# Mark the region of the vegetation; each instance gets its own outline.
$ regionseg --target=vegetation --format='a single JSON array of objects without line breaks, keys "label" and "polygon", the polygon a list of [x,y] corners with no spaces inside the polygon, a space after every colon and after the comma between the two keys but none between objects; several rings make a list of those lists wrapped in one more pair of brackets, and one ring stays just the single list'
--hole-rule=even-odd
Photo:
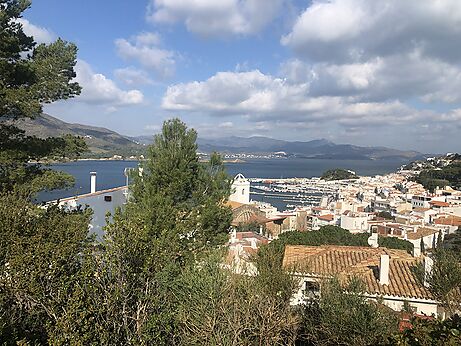
[{"label": "vegetation", "polygon": [[[227,239],[232,212],[224,205],[230,192],[230,180],[218,155],[213,155],[207,164],[198,163],[196,133],[176,118],[164,123],[163,129],[149,148],[147,159],[133,177],[132,198],[125,208],[117,211],[106,229],[107,237],[102,244],[87,236],[91,210],[64,210],[56,206],[38,207],[29,201],[34,192],[68,183],[67,179],[27,161],[61,157],[78,157],[85,146],[75,137],[40,139],[28,136],[12,125],[1,125],[0,248],[0,340],[1,345],[297,345],[336,344],[353,345],[399,343],[403,345],[433,344],[442,340],[448,344],[459,344],[459,317],[444,321],[414,322],[414,329],[397,334],[395,316],[377,303],[367,302],[360,294],[360,282],[352,281],[346,287],[336,280],[325,283],[320,299],[300,308],[292,308],[289,303],[297,284],[281,265],[281,255],[286,244],[323,245],[366,245],[367,234],[353,235],[339,227],[327,226],[318,231],[305,233],[291,232],[261,249],[253,258],[259,272],[253,276],[233,274],[226,265],[224,244]],[[43,103],[72,97],[80,91],[79,86],[73,82],[76,47],[60,40],[50,45],[35,46],[32,38],[26,36],[16,19],[31,3],[23,0],[0,0],[0,54],[0,117],[20,118],[39,114]],[[449,306],[459,301],[460,274],[457,259],[437,250],[430,289]],[[405,249],[408,244],[393,238],[380,238],[381,244]]]},{"label": "vegetation", "polygon": [[0,162],[0,192],[11,191],[19,187],[24,194],[31,196],[39,190],[65,187],[72,183],[72,178],[66,174],[43,169],[37,164],[30,164],[29,161],[38,161],[65,157],[76,158],[87,148],[82,138],[68,136],[57,138],[40,139],[33,136],[27,136],[13,124],[6,124],[5,120],[13,121],[18,119],[27,117],[32,118],[41,113],[43,103],[70,98],[80,93],[80,86],[71,80],[75,77],[74,67],[76,62],[77,47],[60,39],[48,45],[43,44],[37,45],[32,38],[24,34],[22,26],[17,20],[30,5],[30,1],[22,0],[0,0],[0,43]]},{"label": "vegetation", "polygon": [[461,160],[456,160],[448,165],[438,169],[434,169],[424,170],[416,177],[416,181],[422,184],[427,190],[434,191],[437,186],[441,188],[448,185],[456,189],[461,189]]},{"label": "vegetation", "polygon": [[384,345],[388,343],[388,338],[396,332],[398,323],[397,315],[391,310],[376,303],[366,301],[360,294],[363,290],[363,285],[360,280],[354,279],[346,285],[342,284],[335,278],[322,283],[322,293],[320,298],[306,305],[302,312],[303,320],[299,338],[302,345]]},{"label": "vegetation", "polygon": [[395,216],[394,218],[391,213],[387,211],[382,211],[377,213],[377,217],[378,217],[390,220],[395,220]]},{"label": "vegetation", "polygon": [[[287,232],[280,235],[278,239],[270,243],[268,246],[274,248],[282,257],[285,245],[305,245],[309,246],[332,245],[355,246],[368,246],[368,238],[370,235],[366,233],[353,234],[343,228],[336,226],[327,225],[322,227],[318,230],[307,232]],[[413,247],[412,243],[398,238],[390,237],[379,237],[378,242],[380,246],[389,248],[406,250],[407,252],[411,253]]]},{"label": "vegetation", "polygon": [[358,179],[358,176],[354,173],[348,170],[342,169],[334,169],[332,170],[328,170],[326,171],[322,174],[321,179],[326,180],[337,180],[354,179]]}]

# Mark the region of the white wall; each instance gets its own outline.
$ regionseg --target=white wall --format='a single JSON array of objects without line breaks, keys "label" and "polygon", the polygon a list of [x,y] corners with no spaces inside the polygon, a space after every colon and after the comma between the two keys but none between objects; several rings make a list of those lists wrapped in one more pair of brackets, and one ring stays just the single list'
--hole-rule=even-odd
[{"label": "white wall", "polygon": [[[73,209],[79,206],[83,207],[88,206],[93,210],[93,215],[90,224],[90,233],[95,233],[98,240],[102,240],[105,233],[103,228],[106,224],[106,216],[109,211],[112,215],[116,208],[123,206],[126,202],[126,187],[121,189],[113,189],[106,192],[98,192],[94,194],[83,195],[83,197],[76,197],[60,203],[60,205]],[[111,201],[106,201],[104,197],[109,196],[111,197]]]},{"label": "white wall", "polygon": [[230,195],[229,200],[232,201],[245,204],[249,204],[250,200],[250,183],[242,174],[238,174],[234,179],[234,180],[231,187],[232,194]]}]

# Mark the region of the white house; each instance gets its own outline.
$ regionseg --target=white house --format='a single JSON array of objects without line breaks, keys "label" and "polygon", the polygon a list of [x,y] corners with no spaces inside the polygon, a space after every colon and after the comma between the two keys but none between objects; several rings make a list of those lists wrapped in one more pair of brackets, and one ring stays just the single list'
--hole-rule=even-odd
[{"label": "white house", "polygon": [[341,214],[340,227],[348,230],[352,233],[360,233],[367,232],[369,227],[368,222],[368,213],[355,213],[351,211],[346,211]]},{"label": "white house", "polygon": [[72,210],[81,207],[90,207],[93,211],[92,218],[89,227],[91,233],[95,233],[98,240],[102,240],[104,235],[103,227],[106,225],[106,216],[109,212],[113,214],[118,206],[120,207],[127,203],[128,195],[128,190],[127,186],[123,186],[105,190],[97,191],[96,186],[96,173],[91,171],[91,188],[90,193],[75,196],[51,202],[52,203],[59,203],[59,206]]},{"label": "white house", "polygon": [[413,268],[423,262],[428,273],[431,269],[431,259],[427,257],[414,257],[403,250],[382,248],[324,245],[326,246],[286,246],[283,262],[283,266],[289,270],[298,281],[298,290],[292,298],[291,304],[296,305],[301,304],[321,294],[321,287],[324,280],[335,276],[342,280],[347,280],[353,277],[358,277],[363,281],[364,289],[362,296],[370,300],[378,300],[395,311],[401,311],[406,303],[416,313],[430,316],[432,315],[444,317],[444,313],[442,308],[433,297],[428,289],[416,278]]}]

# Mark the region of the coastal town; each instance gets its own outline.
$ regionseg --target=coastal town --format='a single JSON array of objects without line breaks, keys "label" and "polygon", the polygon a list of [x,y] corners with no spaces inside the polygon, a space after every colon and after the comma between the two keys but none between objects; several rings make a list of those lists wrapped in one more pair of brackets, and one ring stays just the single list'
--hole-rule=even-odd
[{"label": "coastal town", "polygon": [[[345,276],[356,275],[367,284],[364,296],[373,300],[381,298],[383,303],[395,311],[401,311],[406,303],[417,314],[424,316],[437,316],[444,319],[446,312],[427,289],[427,284],[419,282],[411,268],[421,263],[429,276],[433,265],[430,254],[443,244],[445,237],[458,233],[461,226],[461,192],[448,186],[437,187],[432,193],[411,179],[418,171],[401,170],[392,174],[346,180],[326,181],[319,179],[277,179],[269,181],[260,179],[246,179],[242,174],[235,177],[229,204],[232,208],[234,230],[230,240],[230,257],[238,271],[254,273],[256,269],[251,262],[252,257],[259,247],[277,239],[287,232],[327,232],[324,227],[333,226],[338,227],[352,234],[367,234],[369,247],[327,245],[319,246],[286,245],[282,264],[287,268],[297,268],[292,274],[299,279],[299,289],[292,299],[293,304],[303,304],[308,297],[317,296],[320,291],[320,283],[324,278],[336,275]],[[307,191],[316,194],[316,200],[307,199],[310,205],[300,205],[290,210],[280,211],[269,203],[250,200],[252,184],[267,183],[270,187],[262,190],[283,195],[293,192],[301,202],[308,198]],[[407,251],[380,247],[380,238],[394,238],[408,242]],[[309,269],[303,272],[299,267],[307,264]],[[256,184],[256,191],[261,190],[261,186]]]},{"label": "coastal town", "polygon": [[[292,299],[292,305],[304,304],[306,297],[314,293],[308,290],[319,291],[319,281],[331,275],[356,275],[367,283],[366,298],[371,299],[384,298],[384,304],[399,312],[408,303],[416,314],[444,318],[447,313],[415,275],[411,268],[421,263],[430,271],[432,266],[431,253],[441,246],[447,236],[456,234],[461,226],[461,191],[445,186],[436,187],[432,193],[413,179],[421,171],[402,168],[394,173],[372,176],[356,176],[354,172],[348,170],[353,179],[327,180],[320,178],[297,178],[277,179],[247,178],[242,174],[237,174],[232,180],[231,193],[227,205],[232,211],[232,221],[229,236],[227,263],[232,270],[241,274],[256,275],[257,271],[252,259],[261,247],[292,233],[327,232],[328,227],[336,227],[352,235],[364,235],[367,240],[366,246],[339,246],[329,245],[317,246],[287,245],[284,252],[283,264],[287,269],[291,266],[309,263],[315,267],[306,274],[298,272],[293,273],[299,280],[299,289]],[[90,228],[102,241],[107,220],[105,215],[128,203],[130,194],[128,185],[98,192],[96,184],[97,172],[91,172],[91,193],[55,201],[63,208],[73,210],[86,206],[92,207],[93,213]],[[261,194],[285,201],[285,207],[282,211],[268,202],[253,200]],[[407,246],[403,249],[392,249],[380,245],[384,239],[397,239]]]},{"label": "coastal town", "polygon": [[98,1],[0,0],[0,345],[267,346],[461,346],[461,104],[461,0],[398,1],[328,0],[191,0]]}]

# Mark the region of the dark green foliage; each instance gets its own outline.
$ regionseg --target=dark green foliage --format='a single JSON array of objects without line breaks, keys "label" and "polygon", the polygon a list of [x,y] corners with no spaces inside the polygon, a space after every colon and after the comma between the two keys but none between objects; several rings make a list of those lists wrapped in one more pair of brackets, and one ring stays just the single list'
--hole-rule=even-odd
[{"label": "dark green foliage", "polygon": [[[359,246],[368,246],[368,238],[371,234],[365,233],[353,234],[341,227],[327,225],[329,226],[324,226],[317,230],[309,232],[288,232],[281,234],[277,241],[281,242],[285,245],[308,245],[312,246],[327,245]],[[398,249],[404,249],[408,251],[412,251],[412,243],[393,237],[379,237],[378,240],[380,246]]]},{"label": "dark green foliage", "polygon": [[43,169],[39,163],[30,163],[30,161],[68,159],[75,159],[79,157],[82,152],[86,150],[86,145],[82,138],[72,136],[54,137],[45,139],[29,136],[25,136],[23,131],[13,126],[0,124],[0,146],[2,149],[0,153],[0,191],[11,191],[14,189],[19,189],[30,196],[43,189],[51,190],[51,189],[67,187],[73,185],[73,177],[64,173]]},{"label": "dark green foliage", "polygon": [[15,118],[34,117],[41,113],[43,103],[47,103],[72,97],[80,93],[80,86],[72,81],[75,76],[74,68],[76,61],[77,49],[75,45],[59,40],[48,45],[36,45],[32,37],[25,35],[22,26],[17,20],[30,5],[30,1],[24,0],[0,0],[0,138],[0,192],[11,191],[15,189],[19,189],[31,196],[39,190],[65,187],[72,182],[68,175],[42,170],[38,164],[28,165],[29,161],[49,160],[66,157],[72,159],[78,158],[81,153],[87,148],[82,138],[69,137],[40,139],[26,135],[14,125]]},{"label": "dark green foliage", "polygon": [[455,346],[461,344],[461,319],[459,315],[455,315],[444,321],[433,319],[423,319],[416,317],[411,320],[411,328],[405,329],[402,333],[394,335],[390,340],[389,345],[412,346],[430,346],[441,345]]},{"label": "dark green foliage", "polygon": [[17,341],[24,339],[32,343],[36,342],[45,343],[49,335],[54,329],[58,320],[66,313],[67,295],[72,291],[80,272],[81,262],[81,255],[88,247],[90,239],[87,238],[90,213],[79,211],[68,213],[56,207],[45,209],[38,208],[20,196],[11,194],[0,194],[0,266],[2,270],[0,277],[0,342],[15,345]]},{"label": "dark green foliage", "polygon": [[429,289],[436,300],[442,303],[449,314],[459,311],[461,304],[461,267],[459,259],[459,253],[455,252],[452,250],[442,248],[435,251],[432,256],[433,264],[431,273],[425,275],[423,264],[417,269],[419,274],[418,276],[421,283],[426,282],[429,284]]},{"label": "dark green foliage", "polygon": [[42,104],[72,97],[80,93],[80,88],[78,84],[70,81],[75,77],[74,67],[76,60],[76,46],[59,39],[49,45],[36,45],[32,37],[25,35],[21,24],[16,21],[30,5],[30,1],[24,0],[0,0],[0,7],[0,96],[0,118],[6,117],[32,117],[40,113]]},{"label": "dark green foliage", "polygon": [[416,179],[416,181],[422,184],[427,190],[433,191],[437,186],[441,187],[448,185],[456,189],[461,189],[461,161],[457,160],[446,166],[440,169],[423,170]]},{"label": "dark green foliage", "polygon": [[455,253],[461,254],[461,227],[458,227],[458,228],[454,233],[446,235],[442,244],[442,247],[446,249],[451,249]]},{"label": "dark green foliage", "polygon": [[350,172],[350,171],[342,169],[335,169],[331,170],[328,170],[323,173],[321,177],[322,179],[327,180],[338,180],[351,179],[355,179],[359,178],[355,174]]},{"label": "dark green foliage", "polygon": [[[88,281],[82,284],[81,291],[70,299],[70,304],[77,307],[84,306],[83,315],[73,313],[64,325],[67,333],[60,336],[63,344],[77,339],[82,345],[91,342],[98,344],[139,344],[158,345],[175,344],[179,341],[178,326],[181,322],[178,315],[181,303],[180,296],[185,289],[182,274],[188,267],[192,270],[207,252],[227,240],[232,213],[224,204],[230,192],[230,181],[219,156],[213,155],[209,163],[203,164],[198,161],[196,150],[196,133],[179,120],[175,119],[164,123],[162,133],[156,136],[146,161],[142,163],[142,174],[136,171],[133,177],[132,198],[124,210],[118,210],[106,230],[107,234],[106,242],[100,246],[100,251],[97,256],[91,256],[86,260],[89,270]],[[92,323],[85,322],[91,317]],[[99,305],[104,301],[104,309]]]},{"label": "dark green foliage", "polygon": [[388,339],[397,329],[397,321],[396,314],[391,310],[374,302],[369,302],[360,294],[363,290],[363,285],[359,280],[354,279],[344,287],[337,279],[332,279],[322,283],[320,299],[307,304],[302,312],[303,320],[299,338],[299,345],[379,345],[386,344]]},{"label": "dark green foliage", "polygon": [[286,298],[290,296],[292,283],[291,278],[285,274],[279,275],[272,272],[271,277],[276,284],[277,288],[287,292],[275,292],[266,280],[266,273],[255,276],[237,275],[221,267],[222,257],[214,254],[197,266],[191,267],[184,271],[180,280],[180,284],[176,293],[179,298],[179,326],[178,331],[180,336],[178,344],[185,345],[293,345],[295,340],[299,323],[299,319]]},{"label": "dark green foliage", "polygon": [[395,219],[390,212],[384,211],[380,211],[382,212],[377,213],[377,217],[380,217],[386,219],[393,220]]}]

